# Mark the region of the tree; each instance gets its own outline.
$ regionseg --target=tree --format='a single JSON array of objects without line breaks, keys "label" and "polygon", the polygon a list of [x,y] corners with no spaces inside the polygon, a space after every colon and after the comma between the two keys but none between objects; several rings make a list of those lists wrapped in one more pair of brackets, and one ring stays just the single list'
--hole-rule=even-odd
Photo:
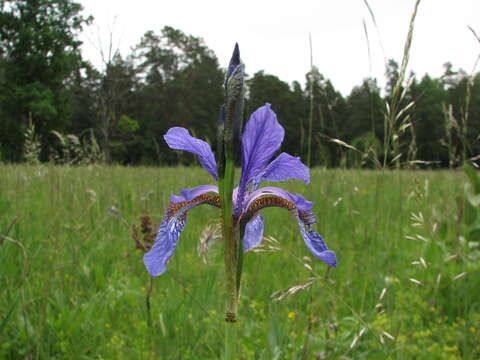
[{"label": "tree", "polygon": [[439,79],[433,79],[429,76],[425,75],[418,84],[414,82],[411,87],[411,95],[415,103],[413,113],[413,125],[415,129],[416,144],[418,148],[416,160],[439,161],[448,164],[446,149],[442,147],[442,141],[445,137],[444,114],[444,105],[448,99],[448,95]]},{"label": "tree", "polygon": [[63,129],[68,123],[70,113],[68,93],[65,89],[64,81],[78,65],[81,59],[79,48],[81,43],[75,37],[91,19],[81,16],[82,6],[78,3],[68,0],[6,0],[1,2],[0,25],[0,71],[1,75],[0,99],[2,106],[2,126],[4,130],[0,135],[0,140],[4,155],[11,160],[19,160],[23,141],[23,130],[31,117],[39,134],[45,137],[52,129]]},{"label": "tree", "polygon": [[[171,27],[164,27],[158,35],[151,31],[145,34],[135,49],[135,59],[138,63],[139,76],[142,80],[139,89],[136,117],[140,122],[140,131],[145,141],[142,147],[149,147],[145,153],[157,154],[158,159],[169,163],[177,161],[177,154],[167,151],[162,136],[171,126],[182,126],[195,131],[198,137],[207,138],[213,143],[216,135],[216,127],[219,107],[223,102],[223,72],[219,67],[217,58],[201,38],[191,36]],[[192,162],[194,157],[188,155],[182,159]]]},{"label": "tree", "polygon": [[383,136],[383,101],[380,95],[380,89],[374,79],[365,79],[361,85],[353,88],[350,94],[347,98],[347,111],[348,115],[347,120],[342,130],[344,136],[343,140],[350,142],[368,132],[381,141]]},{"label": "tree", "polygon": [[442,82],[448,93],[448,102],[452,107],[452,116],[455,120],[458,126],[457,134],[461,151],[463,161],[470,157],[478,155],[480,150],[479,136],[480,130],[480,119],[479,115],[480,105],[480,73],[468,75],[464,70],[452,71],[452,65],[447,62],[445,73],[442,77]]},{"label": "tree", "polygon": [[345,100],[341,94],[336,90],[330,80],[325,78],[314,66],[306,76],[307,82],[305,88],[305,96],[311,104],[310,108],[312,124],[312,164],[319,164],[331,166],[335,166],[339,163],[341,155],[341,150],[337,145],[325,141],[325,137],[338,138],[342,136],[340,131],[346,118],[346,105]]},{"label": "tree", "polygon": [[[137,86],[136,71],[132,63],[127,60],[123,60],[120,54],[116,53],[106,64],[104,72],[100,74],[98,85],[96,91],[96,113],[97,117],[96,126],[100,133],[102,141],[102,149],[104,153],[105,159],[108,163],[112,161],[112,145],[116,145],[116,152],[126,154],[125,142],[139,129],[138,122],[131,117],[135,110],[134,105],[135,92]],[[119,156],[118,160],[126,156]]]},{"label": "tree", "polygon": [[390,98],[399,78],[400,74],[399,73],[399,66],[397,62],[393,59],[389,59],[386,65],[385,73],[386,79],[386,84],[385,88],[386,98]]},{"label": "tree", "polygon": [[89,129],[97,129],[97,104],[98,92],[101,76],[100,72],[87,62],[82,62],[82,64],[77,68],[69,79],[66,85],[69,92],[71,117],[67,132],[73,134],[80,134]]}]

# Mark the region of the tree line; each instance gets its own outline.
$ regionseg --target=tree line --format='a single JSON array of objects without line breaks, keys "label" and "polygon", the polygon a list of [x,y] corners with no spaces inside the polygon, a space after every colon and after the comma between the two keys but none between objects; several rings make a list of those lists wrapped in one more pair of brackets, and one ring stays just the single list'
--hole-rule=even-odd
[{"label": "tree line", "polygon": [[[31,147],[32,135],[38,143],[38,156],[41,161],[60,161],[67,156],[65,136],[70,133],[80,146],[97,140],[104,162],[126,164],[189,164],[195,162],[194,157],[167,150],[162,136],[172,126],[187,127],[193,135],[208,140],[214,148],[219,107],[223,100],[224,71],[214,53],[201,38],[186,34],[167,25],[157,32],[147,31],[126,57],[112,48],[102,51],[103,66],[98,69],[82,57],[78,35],[92,21],[92,17],[83,15],[81,5],[71,0],[5,0],[0,3],[0,160],[14,162],[26,160],[25,148]],[[295,82],[288,84],[275,76],[261,71],[247,77],[245,116],[266,102],[271,104],[286,132],[282,150],[301,157],[312,166],[359,166],[372,167],[380,163],[386,147],[395,144],[397,153],[388,152],[388,160],[411,166],[452,167],[480,154],[480,73],[469,74],[446,63],[442,77],[436,78],[425,75],[418,79],[413,72],[402,86],[402,96],[397,117],[406,119],[392,132],[387,131],[386,113],[399,77],[399,65],[390,59],[386,65],[386,88],[381,90],[375,79],[367,78],[344,97],[315,66],[306,74],[304,83]]]}]

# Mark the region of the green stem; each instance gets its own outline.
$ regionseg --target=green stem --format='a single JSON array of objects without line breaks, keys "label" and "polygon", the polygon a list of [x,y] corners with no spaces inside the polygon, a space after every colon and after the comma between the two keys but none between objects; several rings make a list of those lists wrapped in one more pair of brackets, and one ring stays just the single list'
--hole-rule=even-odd
[{"label": "green stem", "polygon": [[224,244],[224,252],[226,284],[226,313],[225,317],[226,321],[225,334],[225,359],[236,359],[236,327],[238,300],[238,273],[237,273],[239,257],[239,245],[238,230],[234,228],[233,217],[233,206],[232,201],[234,170],[234,164],[233,159],[227,158],[225,164],[225,170],[224,177],[219,179],[219,190],[222,206],[222,221],[223,223],[222,232]]},{"label": "green stem", "polygon": [[225,86],[225,103],[220,112],[220,119],[217,136],[218,146],[218,153],[217,164],[219,178],[218,182],[222,217],[222,231],[224,246],[226,297],[225,355],[225,359],[237,359],[236,343],[237,339],[236,328],[239,289],[241,272],[239,268],[241,243],[238,223],[235,225],[233,210],[234,166],[234,158],[238,151],[238,143],[243,111],[244,83],[244,67],[240,62],[238,44],[236,44],[229,66]]},{"label": "green stem", "polygon": [[240,235],[237,239],[238,253],[238,258],[236,276],[237,299],[239,299],[240,295],[240,289],[241,279],[243,267],[243,246],[244,228],[243,226],[237,225],[237,229],[234,229],[235,233]]},{"label": "green stem", "polygon": [[238,247],[236,243],[233,221],[233,208],[232,199],[233,187],[234,167],[233,160],[227,158],[225,169],[225,177],[219,179],[219,190],[221,199],[222,215],[222,221],[223,223],[222,232],[224,244],[224,255],[225,265],[227,301],[226,308],[226,320],[232,322],[236,322],[237,306],[237,288],[236,284],[238,256]]},{"label": "green stem", "polygon": [[148,327],[151,327],[151,308],[150,299],[153,289],[153,279],[150,275],[149,277],[149,282],[147,291],[146,295],[146,299],[147,317],[147,321]]},{"label": "green stem", "polygon": [[237,323],[227,322],[225,324],[225,348],[224,359],[227,360],[233,360],[237,359]]}]

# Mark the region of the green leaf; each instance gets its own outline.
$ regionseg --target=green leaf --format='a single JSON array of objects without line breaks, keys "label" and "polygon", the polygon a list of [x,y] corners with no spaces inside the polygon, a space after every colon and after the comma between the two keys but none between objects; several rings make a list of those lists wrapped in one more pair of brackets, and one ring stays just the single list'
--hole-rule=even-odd
[{"label": "green leaf", "polygon": [[448,225],[446,221],[442,221],[444,222],[440,223],[438,230],[438,234],[441,238],[445,238],[447,234],[448,229]]},{"label": "green leaf", "polygon": [[480,205],[480,194],[475,192],[474,186],[470,183],[466,183],[464,186],[464,190],[465,196],[470,204],[474,207],[479,207]]},{"label": "green leaf", "polygon": [[477,223],[477,224],[474,228],[470,229],[468,235],[469,241],[475,241],[480,242],[480,224]]},{"label": "green leaf", "polygon": [[139,128],[139,125],[137,121],[133,119],[126,115],[121,115],[120,119],[118,121],[118,129],[123,133],[132,133],[136,132]]}]

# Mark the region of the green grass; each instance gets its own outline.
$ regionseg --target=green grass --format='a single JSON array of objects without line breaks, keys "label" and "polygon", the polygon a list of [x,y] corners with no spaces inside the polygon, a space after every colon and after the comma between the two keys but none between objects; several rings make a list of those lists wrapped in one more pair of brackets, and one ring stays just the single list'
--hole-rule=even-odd
[{"label": "green grass", "polygon": [[[291,181],[283,185],[291,191],[301,193],[315,202],[314,211],[320,220],[316,228],[338,256],[338,267],[327,272],[326,265],[314,259],[311,273],[303,264],[302,258],[309,255],[291,215],[280,209],[265,209],[265,233],[280,241],[281,251],[270,253],[246,253],[241,299],[239,331],[242,359],[477,359],[480,355],[480,278],[478,248],[462,239],[463,224],[458,220],[465,178],[462,172],[398,172],[326,170],[313,169],[311,185]],[[130,235],[130,224],[139,222],[139,216],[148,212],[158,223],[168,201],[170,192],[210,182],[209,175],[196,168],[157,168],[16,166],[0,165],[0,234],[8,233],[9,240],[0,243],[0,359],[218,359],[223,351],[224,309],[223,256],[221,244],[216,244],[209,255],[210,263],[206,266],[197,255],[198,238],[204,225],[219,214],[215,208],[203,207],[192,210],[178,247],[164,275],[154,279],[152,299],[152,324],[148,326],[145,299],[149,279],[142,262],[142,253],[136,249]],[[312,286],[280,301],[272,301],[271,294],[305,282],[308,278],[316,279]],[[364,335],[351,347],[352,341],[365,326]],[[424,218],[421,222],[412,219],[412,213]],[[388,291],[380,302],[379,297],[385,287]],[[467,272],[466,276],[453,280],[461,272]],[[426,238],[411,240],[405,236]],[[459,257],[445,261],[456,253]],[[418,286],[410,278],[422,282]]]}]

